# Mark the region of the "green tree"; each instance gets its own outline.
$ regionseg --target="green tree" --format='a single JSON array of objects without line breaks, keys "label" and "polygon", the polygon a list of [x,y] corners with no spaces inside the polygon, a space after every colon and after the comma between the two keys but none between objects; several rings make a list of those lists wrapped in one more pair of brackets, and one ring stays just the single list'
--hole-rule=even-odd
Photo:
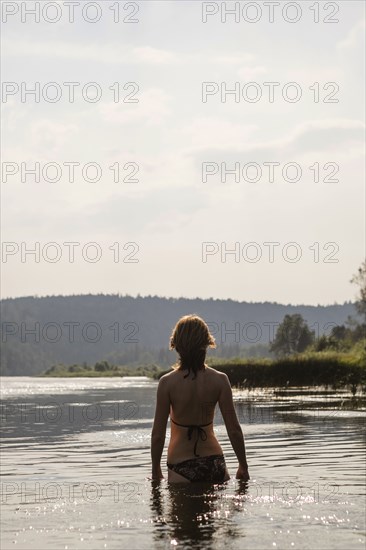
[{"label": "green tree", "polygon": [[274,341],[270,343],[270,351],[274,353],[278,356],[288,355],[301,352],[314,342],[315,338],[315,332],[310,330],[306,322],[300,314],[295,314],[293,315],[285,315],[283,321],[278,327]]},{"label": "green tree", "polygon": [[95,371],[103,372],[107,371],[111,369],[111,367],[107,361],[99,361],[101,362],[97,362],[94,367]]},{"label": "green tree", "polygon": [[357,301],[355,305],[357,311],[359,315],[363,316],[363,317],[366,322],[366,259],[361,265],[358,270],[357,274],[354,274],[350,282],[359,286],[359,293]]},{"label": "green tree", "polygon": [[346,339],[348,333],[346,328],[344,325],[340,325],[332,328],[331,332],[331,336],[335,338],[337,340],[342,340]]}]

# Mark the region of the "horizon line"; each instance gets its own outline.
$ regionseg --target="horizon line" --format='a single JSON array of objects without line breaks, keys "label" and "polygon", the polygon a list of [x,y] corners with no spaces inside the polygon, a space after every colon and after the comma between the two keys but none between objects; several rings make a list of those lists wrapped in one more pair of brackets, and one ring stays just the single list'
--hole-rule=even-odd
[{"label": "horizon line", "polygon": [[57,298],[85,297],[89,296],[106,296],[122,298],[131,298],[135,299],[142,298],[157,298],[167,300],[192,300],[230,302],[252,304],[252,305],[259,304],[271,304],[288,307],[298,307],[302,306],[307,307],[324,307],[343,306],[349,304],[353,305],[358,301],[345,301],[342,303],[335,302],[331,304],[316,304],[318,305],[299,303],[295,304],[291,303],[280,303],[276,301],[270,301],[266,300],[262,301],[251,301],[234,299],[229,297],[227,298],[217,298],[211,297],[207,298],[182,296],[178,297],[174,296],[164,296],[148,294],[146,295],[142,295],[138,292],[136,295],[116,293],[105,293],[102,292],[96,293],[60,294],[52,294],[40,295],[36,294],[32,295],[0,297],[0,301],[32,298],[34,299]]}]

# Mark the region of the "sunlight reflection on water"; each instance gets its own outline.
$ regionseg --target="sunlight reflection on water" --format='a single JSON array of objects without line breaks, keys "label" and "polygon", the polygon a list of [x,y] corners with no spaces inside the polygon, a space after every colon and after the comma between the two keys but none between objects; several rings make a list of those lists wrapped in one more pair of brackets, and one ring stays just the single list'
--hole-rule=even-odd
[{"label": "sunlight reflection on water", "polygon": [[236,409],[245,434],[251,479],[247,484],[234,479],[237,463],[219,413],[215,418],[215,431],[223,448],[231,479],[222,485],[193,484],[179,485],[168,484],[166,478],[166,444],[162,459],[164,478],[160,484],[146,479],[150,474],[150,437],[155,404],[156,383],[148,379],[69,379],[3,378],[1,386],[3,395],[2,512],[1,548],[60,549],[104,548],[149,549],[181,548],[214,549],[313,548],[326,549],[363,548],[365,540],[364,499],[365,451],[364,438],[365,402],[361,395],[353,398],[341,391],[336,394],[302,393],[295,389],[277,394],[272,391],[236,392]]}]

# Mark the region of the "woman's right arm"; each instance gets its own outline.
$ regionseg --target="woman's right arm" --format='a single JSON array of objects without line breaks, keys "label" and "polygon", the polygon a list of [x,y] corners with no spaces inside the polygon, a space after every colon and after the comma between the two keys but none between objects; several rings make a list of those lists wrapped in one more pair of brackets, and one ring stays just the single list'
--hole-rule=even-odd
[{"label": "woman's right arm", "polygon": [[224,420],[229,439],[240,464],[235,478],[249,480],[248,466],[246,456],[244,436],[234,407],[231,384],[226,374],[222,372],[222,384],[219,399],[219,407]]}]

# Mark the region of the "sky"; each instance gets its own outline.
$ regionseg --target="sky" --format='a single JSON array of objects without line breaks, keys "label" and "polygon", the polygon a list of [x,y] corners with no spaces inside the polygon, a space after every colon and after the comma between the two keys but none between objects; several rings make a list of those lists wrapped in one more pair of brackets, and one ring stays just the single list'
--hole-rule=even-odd
[{"label": "sky", "polygon": [[35,2],[2,2],[2,257],[2,297],[111,293],[278,302],[288,304],[326,305],[355,299],[358,290],[349,282],[365,257],[365,179],[364,148],[365,124],[365,5],[363,1],[313,2],[210,2],[169,0],[130,2],[39,2],[39,14]]}]

